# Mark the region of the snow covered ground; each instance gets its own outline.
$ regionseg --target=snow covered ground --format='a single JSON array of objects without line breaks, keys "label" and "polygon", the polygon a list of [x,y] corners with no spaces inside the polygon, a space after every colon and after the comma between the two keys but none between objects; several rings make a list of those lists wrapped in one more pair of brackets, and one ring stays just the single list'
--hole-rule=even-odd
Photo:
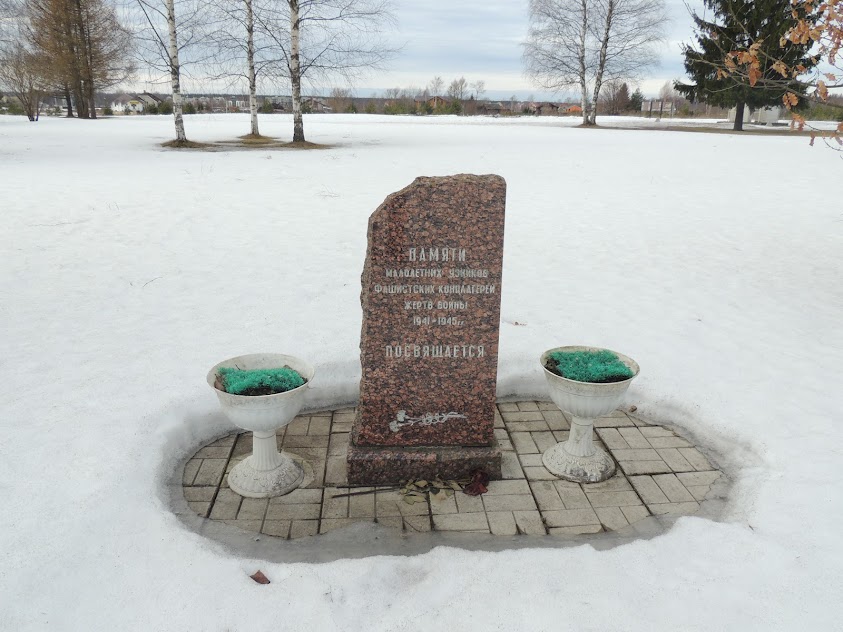
[{"label": "snow covered ground", "polygon": [[[843,349],[843,215],[835,187],[843,167],[837,154],[799,138],[573,129],[553,119],[510,120],[333,115],[306,118],[309,140],[337,145],[325,151],[173,152],[156,145],[173,136],[168,116],[78,121],[0,117],[0,343],[0,500],[0,629],[15,630],[828,630],[840,626],[843,565],[840,354]],[[589,545],[492,553],[442,548],[414,557],[378,557],[321,564],[281,564],[240,558],[184,527],[166,506],[164,485],[180,458],[226,430],[203,376],[221,358],[260,350],[307,356],[317,367],[312,407],[352,402],[357,394],[360,284],[368,216],[386,196],[419,175],[500,173],[508,182],[499,379],[500,395],[541,395],[543,390],[537,357],[544,349],[563,344],[594,344],[616,349],[636,358],[643,370],[627,396],[643,417],[676,424],[726,457],[721,465],[737,480],[724,522],[684,517],[663,535],[600,551]],[[245,116],[187,117],[188,135],[195,140],[223,140],[248,132]],[[290,138],[290,118],[263,118],[262,132]],[[259,567],[273,582],[261,587],[246,576]]]}]

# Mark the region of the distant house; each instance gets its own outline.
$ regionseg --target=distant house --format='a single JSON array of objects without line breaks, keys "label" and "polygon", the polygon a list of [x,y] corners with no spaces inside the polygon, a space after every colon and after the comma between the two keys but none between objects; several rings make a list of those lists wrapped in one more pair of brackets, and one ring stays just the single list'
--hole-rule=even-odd
[{"label": "distant house", "polygon": [[510,109],[509,106],[505,106],[499,102],[481,102],[476,105],[476,112],[480,115],[487,115],[498,116],[504,113],[510,113]]},{"label": "distant house", "polygon": [[[745,106],[744,113],[744,122],[748,122],[757,124],[774,125],[784,116],[786,111],[783,106],[773,106],[752,110],[747,106]],[[734,106],[728,113],[728,121],[734,122],[737,110]]]},{"label": "distant house", "polygon": [[781,119],[787,116],[787,110],[782,106],[770,106],[768,107],[762,108],[754,112],[752,119],[754,123],[772,125],[776,123]]},{"label": "distant house", "polygon": [[560,107],[560,111],[568,115],[581,115],[583,111],[581,105],[575,104],[561,104]]},{"label": "distant house", "polygon": [[433,109],[444,109],[450,107],[451,101],[443,97],[439,96],[433,96],[427,100],[427,105]]},{"label": "distant house", "polygon": [[145,109],[147,109],[151,106],[158,107],[162,102],[163,104],[164,99],[158,96],[148,92],[145,92],[135,95],[143,104]]},{"label": "distant house", "polygon": [[313,113],[322,113],[331,112],[332,108],[323,101],[314,97],[310,97],[303,99],[302,104],[304,110]]},{"label": "distant house", "polygon": [[288,111],[292,110],[292,96],[272,96],[268,97],[271,102],[274,111]]},{"label": "distant house", "polygon": [[557,104],[549,102],[535,103],[532,109],[533,109],[537,116],[554,116],[559,114],[559,107]]},{"label": "distant house", "polygon": [[233,104],[226,96],[212,96],[210,100],[210,104],[211,108],[214,113],[224,113],[228,112],[232,108]]},{"label": "distant house", "polygon": [[138,95],[124,94],[113,99],[110,105],[112,111],[116,114],[138,114],[143,112],[145,103]]},{"label": "distant house", "polygon": [[146,92],[138,94],[124,94],[119,96],[112,100],[110,107],[115,114],[139,114],[153,107],[157,108],[165,100],[157,95]]}]

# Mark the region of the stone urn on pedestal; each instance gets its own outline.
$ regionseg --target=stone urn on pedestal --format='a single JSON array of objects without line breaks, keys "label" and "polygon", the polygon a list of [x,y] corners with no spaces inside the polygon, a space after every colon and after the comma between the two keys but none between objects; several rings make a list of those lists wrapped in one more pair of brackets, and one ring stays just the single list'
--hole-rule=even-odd
[{"label": "stone urn on pedestal", "polygon": [[[232,423],[253,433],[253,453],[234,466],[228,475],[228,486],[239,495],[254,498],[266,498],[287,494],[299,486],[304,478],[303,469],[287,454],[278,450],[276,436],[277,430],[289,424],[302,408],[308,388],[315,372],[310,364],[296,357],[280,354],[251,354],[228,359],[214,366],[207,375],[207,382],[214,390],[226,415]],[[305,381],[301,386],[284,392],[265,395],[239,395],[229,393],[222,389],[218,379],[220,368],[235,368],[245,370],[280,368],[287,366],[297,371]]]},{"label": "stone urn on pedestal", "polygon": [[540,360],[548,386],[551,399],[559,408],[572,416],[569,438],[566,442],[560,442],[543,453],[542,461],[546,469],[553,474],[566,480],[583,483],[594,483],[606,480],[615,474],[616,466],[611,456],[593,444],[593,423],[596,418],[609,414],[618,407],[631,382],[639,374],[639,366],[634,360],[620,353],[612,352],[632,372],[632,376],[625,380],[604,383],[576,381],[559,376],[546,367],[550,354],[556,352],[592,352],[607,351],[599,348],[583,346],[567,346],[551,349],[542,354]]}]

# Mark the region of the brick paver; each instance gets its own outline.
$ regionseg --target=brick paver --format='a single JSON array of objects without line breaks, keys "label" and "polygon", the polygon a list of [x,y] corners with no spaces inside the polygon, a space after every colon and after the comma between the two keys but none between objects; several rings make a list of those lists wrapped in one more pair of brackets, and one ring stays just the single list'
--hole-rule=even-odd
[{"label": "brick paver", "polygon": [[516,535],[518,532],[514,516],[511,512],[488,512],[487,517],[491,533],[495,535]]},{"label": "brick paver", "polygon": [[406,535],[433,530],[510,536],[523,535],[575,536],[623,529],[652,516],[678,516],[695,514],[722,475],[696,446],[667,427],[651,425],[621,410],[595,421],[595,444],[611,453],[618,465],[617,475],[598,484],[580,484],[558,479],[543,467],[542,453],[567,437],[571,418],[548,401],[499,402],[495,415],[495,436],[502,450],[503,480],[491,482],[485,495],[471,496],[459,492],[434,498],[419,497],[419,502],[408,504],[396,488],[348,487],[345,462],[355,409],[347,409],[303,414],[277,433],[278,445],[301,462],[307,475],[304,486],[284,496],[268,499],[242,498],[227,487],[227,472],[251,451],[251,433],[232,434],[202,446],[186,464],[182,476],[184,496],[190,510],[205,518],[251,532],[284,539],[317,536],[363,521],[399,530]]}]

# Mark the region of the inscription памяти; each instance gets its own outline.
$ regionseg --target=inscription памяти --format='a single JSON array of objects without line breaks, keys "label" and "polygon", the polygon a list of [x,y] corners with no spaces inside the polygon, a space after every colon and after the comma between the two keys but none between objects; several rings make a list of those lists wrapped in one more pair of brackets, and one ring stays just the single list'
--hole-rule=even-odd
[{"label": "inscription \u043f\u0430\u043c\u044f\u0442\u0438", "polygon": [[494,423],[506,186],[500,175],[461,175],[416,179],[410,186],[389,196],[369,219],[367,257],[362,279],[361,386],[357,417],[353,426],[348,461],[350,484],[386,484],[418,478],[465,478],[475,469],[484,469],[494,478],[500,478],[500,452],[494,436]]}]

